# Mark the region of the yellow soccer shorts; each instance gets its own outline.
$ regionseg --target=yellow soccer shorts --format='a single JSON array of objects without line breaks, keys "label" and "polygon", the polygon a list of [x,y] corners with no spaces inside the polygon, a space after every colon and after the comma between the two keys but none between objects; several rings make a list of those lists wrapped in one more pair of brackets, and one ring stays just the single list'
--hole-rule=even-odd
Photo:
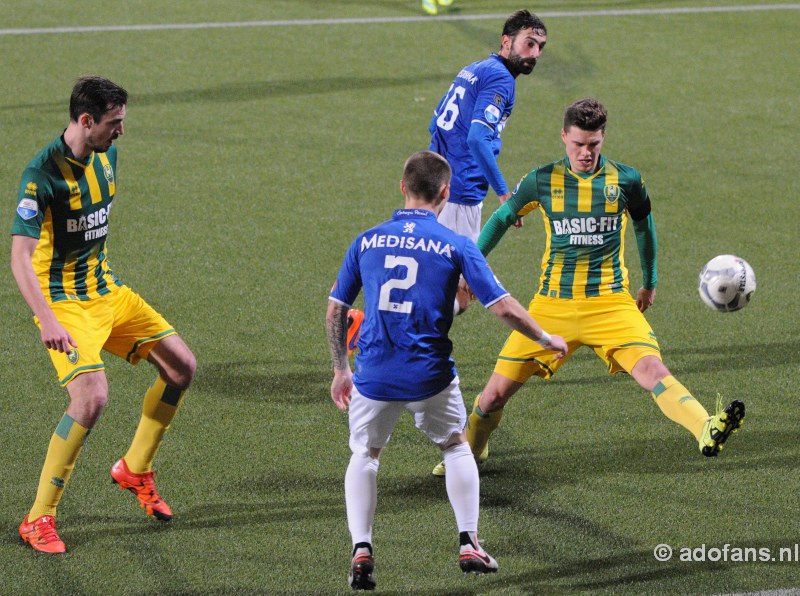
[{"label": "yellow soccer shorts", "polygon": [[166,320],[138,295],[126,286],[114,288],[109,294],[88,301],[68,300],[56,302],[50,305],[57,319],[70,334],[77,344],[70,353],[66,354],[50,349],[49,354],[56,370],[60,385],[65,386],[79,374],[105,369],[101,354],[103,349],[134,364],[145,358],[160,340],[176,333]]},{"label": "yellow soccer shorts", "polygon": [[569,351],[563,359],[555,359],[555,353],[543,348],[517,331],[512,332],[499,354],[494,371],[510,379],[524,384],[532,375],[550,379],[580,346],[589,346],[606,363],[610,374],[625,371],[629,373],[641,358],[651,355],[660,358],[660,350],[656,337],[647,321],[628,292],[620,292],[603,296],[575,299],[553,298],[537,294],[531,302],[528,310],[532,317],[550,334],[563,336],[568,345]]}]

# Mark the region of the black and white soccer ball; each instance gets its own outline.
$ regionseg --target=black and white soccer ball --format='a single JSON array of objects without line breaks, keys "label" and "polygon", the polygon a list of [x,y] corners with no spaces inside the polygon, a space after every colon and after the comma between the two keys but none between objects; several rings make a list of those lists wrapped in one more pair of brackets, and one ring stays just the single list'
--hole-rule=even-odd
[{"label": "black and white soccer ball", "polygon": [[719,255],[710,260],[702,269],[700,273],[698,286],[700,297],[707,306],[719,312],[732,312],[744,308],[749,302],[756,289],[756,279],[752,267],[745,260],[733,255]]}]

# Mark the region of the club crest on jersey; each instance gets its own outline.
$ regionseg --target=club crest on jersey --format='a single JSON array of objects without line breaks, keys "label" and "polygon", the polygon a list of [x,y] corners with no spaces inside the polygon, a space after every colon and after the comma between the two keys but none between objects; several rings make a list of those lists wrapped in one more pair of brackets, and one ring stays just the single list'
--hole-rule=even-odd
[{"label": "club crest on jersey", "polygon": [[18,215],[25,220],[33,219],[38,213],[38,205],[36,200],[25,198],[19,201],[16,211]]},{"label": "club crest on jersey", "polygon": [[103,167],[104,176],[109,183],[114,183],[114,176],[113,171],[110,164],[105,164]]},{"label": "club crest on jersey", "polygon": [[73,347],[67,355],[67,359],[70,364],[74,365],[78,362],[79,358],[79,354],[77,349]]},{"label": "club crest on jersey", "polygon": [[604,188],[604,195],[607,202],[612,205],[616,203],[621,193],[619,186],[615,184],[607,184]]},{"label": "club crest on jersey", "polygon": [[484,116],[489,124],[497,124],[500,120],[500,111],[496,105],[490,105],[486,107],[484,112]]},{"label": "club crest on jersey", "polygon": [[415,228],[415,222],[408,222],[404,224],[403,229],[403,233],[413,233]]}]

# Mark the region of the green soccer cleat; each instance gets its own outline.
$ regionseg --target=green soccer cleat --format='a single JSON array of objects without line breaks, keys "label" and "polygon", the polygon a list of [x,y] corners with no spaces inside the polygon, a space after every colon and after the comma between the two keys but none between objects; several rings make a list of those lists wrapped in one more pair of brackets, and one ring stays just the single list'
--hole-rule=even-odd
[{"label": "green soccer cleat", "polygon": [[[442,461],[434,467],[431,473],[433,476],[440,477],[445,477],[446,471],[444,461]],[[476,458],[476,462],[479,468],[485,463],[489,455],[489,453],[488,442],[486,446],[480,455]]]},{"label": "green soccer cleat", "polygon": [[441,6],[447,7],[452,5],[454,0],[438,0],[438,4]]},{"label": "green soccer cleat", "polygon": [[436,0],[422,0],[422,7],[425,12],[430,15],[434,15],[438,14],[438,8]]},{"label": "green soccer cleat", "polygon": [[739,400],[735,400],[722,410],[722,398],[718,393],[716,407],[716,414],[707,420],[703,428],[699,442],[699,447],[702,454],[708,457],[715,457],[723,448],[730,435],[734,433],[742,426],[745,415],[745,404]]}]

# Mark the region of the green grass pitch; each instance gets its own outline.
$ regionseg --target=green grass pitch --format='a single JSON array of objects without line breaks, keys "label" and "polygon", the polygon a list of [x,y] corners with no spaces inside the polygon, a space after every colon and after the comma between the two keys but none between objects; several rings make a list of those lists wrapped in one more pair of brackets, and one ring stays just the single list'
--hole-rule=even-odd
[{"label": "green grass pitch", "polygon": [[[323,325],[327,296],[345,249],[356,233],[388,217],[401,203],[398,185],[404,158],[429,142],[426,129],[432,109],[460,67],[497,49],[502,19],[427,20],[199,29],[0,34],[4,84],[0,88],[0,125],[5,149],[0,169],[8,231],[21,171],[29,159],[65,127],[70,86],[80,74],[100,73],[124,85],[131,95],[119,156],[118,189],[109,244],[113,269],[174,324],[198,356],[198,375],[156,461],[160,491],[177,514],[169,525],[146,518],[131,495],[112,486],[108,471],[131,439],[152,368],[107,359],[111,401],[88,439],[59,510],[59,530],[70,552],[60,557],[40,556],[17,542],[17,526],[33,500],[44,451],[67,402],[8,268],[10,237],[0,244],[1,382],[0,592],[7,593],[118,594],[345,594],[350,545],[343,504],[343,477],[348,458],[346,418],[329,402],[330,365]],[[688,433],[662,416],[652,399],[628,377],[610,377],[590,351],[579,352],[550,383],[533,380],[510,402],[482,475],[481,535],[501,566],[495,577],[463,577],[458,569],[455,525],[442,482],[428,475],[439,454],[405,418],[382,458],[375,532],[379,592],[391,594],[728,593],[800,587],[799,562],[680,561],[680,548],[792,548],[800,541],[797,389],[800,383],[797,147],[800,133],[797,85],[800,9],[677,13],[679,6],[714,7],[712,0],[609,1],[547,0],[527,6],[544,16],[551,35],[533,76],[519,80],[516,107],[505,133],[500,166],[511,184],[531,167],[561,157],[560,122],[564,105],[588,94],[603,100],[610,112],[606,154],[642,170],[653,200],[660,247],[658,297],[649,315],[670,369],[711,410],[716,393],[747,402],[746,424],[716,460],[703,459]],[[2,29],[413,16],[422,15],[417,0],[255,1],[106,3],[90,0],[80,4],[4,0]],[[470,403],[489,375],[507,331],[477,306],[456,321],[452,335],[465,399]],[[707,260],[720,253],[738,253],[754,266],[759,286],[752,303],[738,314],[716,314],[700,303],[696,275]],[[543,231],[535,218],[509,233],[489,260],[512,294],[527,304],[538,280]],[[502,0],[457,0],[449,14],[507,14],[526,4]],[[567,12],[643,8],[667,11],[617,16],[567,16]],[[627,262],[636,288],[641,276],[631,232]],[[658,563],[652,551],[661,542],[675,549],[673,560]],[[727,5],[759,5],[755,0],[728,0]],[[484,217],[498,205],[490,194]]]}]

